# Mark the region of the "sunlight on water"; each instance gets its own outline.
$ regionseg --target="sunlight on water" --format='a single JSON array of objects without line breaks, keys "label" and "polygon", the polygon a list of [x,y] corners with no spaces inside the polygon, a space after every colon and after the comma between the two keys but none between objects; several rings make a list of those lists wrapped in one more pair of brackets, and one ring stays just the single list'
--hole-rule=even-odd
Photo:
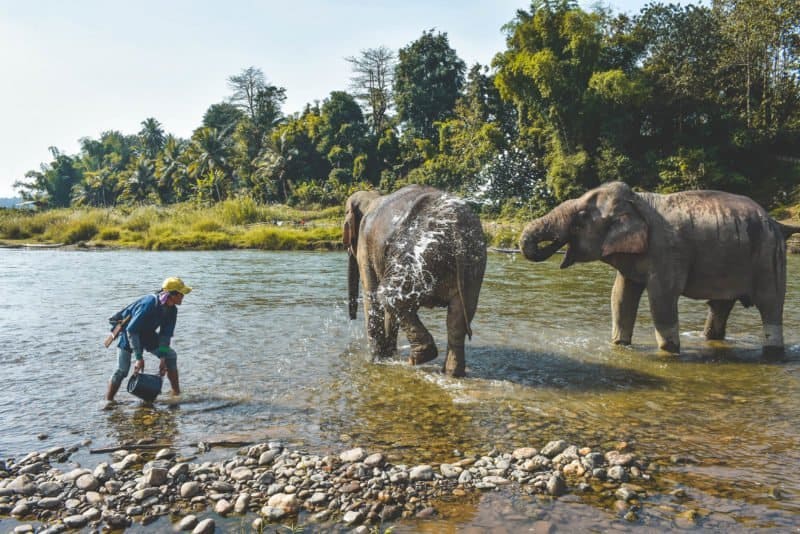
[{"label": "sunlight on water", "polygon": [[[0,250],[0,362],[5,376],[0,391],[0,458],[91,439],[93,448],[146,438],[191,451],[191,444],[213,438],[276,439],[324,453],[356,446],[386,453],[394,462],[449,462],[465,454],[482,454],[494,447],[509,452],[520,446],[542,447],[550,439],[566,439],[578,445],[609,447],[623,440],[661,467],[656,489],[667,492],[679,486],[689,488],[692,506],[729,518],[740,527],[772,525],[778,529],[798,524],[800,501],[800,257],[790,257],[784,332],[788,361],[763,361],[760,356],[761,327],[757,311],[734,307],[725,342],[706,342],[701,334],[707,308],[703,302],[680,300],[682,355],[665,356],[658,352],[644,295],[631,347],[610,345],[610,291],[615,273],[603,264],[578,265],[561,271],[558,258],[537,265],[513,256],[490,254],[471,341],[466,346],[467,379],[452,379],[440,373],[446,343],[445,310],[421,310],[420,316],[438,343],[440,359],[414,369],[406,364],[409,346],[401,331],[398,358],[371,364],[364,332],[363,309],[356,321],[347,320],[346,257],[341,253],[186,252],[182,253],[42,251]],[[175,400],[165,391],[151,407],[122,392],[117,409],[102,411],[104,387],[116,363],[115,351],[102,349],[108,316],[170,275],[178,275],[195,288],[181,307],[173,345],[177,351],[184,395]],[[546,505],[521,495],[497,504],[489,493],[479,501],[449,504],[451,527],[528,524],[544,514],[551,521],[577,528],[615,519],[610,503],[586,497]],[[86,464],[96,461],[83,446],[72,458]],[[673,465],[671,455],[690,455],[697,463]],[[650,518],[654,525],[670,526],[669,514]],[[157,370],[157,359],[146,356],[147,371]]]}]

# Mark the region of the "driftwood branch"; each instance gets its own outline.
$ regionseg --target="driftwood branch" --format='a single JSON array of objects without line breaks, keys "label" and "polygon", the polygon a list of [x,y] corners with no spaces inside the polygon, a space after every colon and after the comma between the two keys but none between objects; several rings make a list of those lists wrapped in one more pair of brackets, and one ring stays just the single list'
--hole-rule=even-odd
[{"label": "driftwood branch", "polygon": [[[142,444],[130,443],[128,444],[120,444],[109,447],[94,449],[89,449],[91,454],[111,453],[120,450],[159,450],[165,448],[177,448],[181,447],[173,444],[145,443]],[[187,444],[188,447],[198,447],[201,443],[209,447],[239,447],[253,444],[255,441],[230,441],[225,440],[221,441],[208,441],[192,443]]]}]

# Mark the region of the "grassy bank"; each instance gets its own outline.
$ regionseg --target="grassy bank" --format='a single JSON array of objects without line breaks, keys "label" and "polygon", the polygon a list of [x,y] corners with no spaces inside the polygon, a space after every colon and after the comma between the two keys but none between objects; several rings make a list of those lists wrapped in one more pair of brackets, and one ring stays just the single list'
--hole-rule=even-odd
[{"label": "grassy bank", "polygon": [[[248,199],[235,199],[208,206],[183,204],[165,207],[61,209],[38,212],[23,210],[0,209],[0,246],[20,246],[28,244],[59,244],[83,247],[112,247],[163,250],[261,249],[266,250],[332,250],[341,248],[341,231],[343,207],[305,210],[273,205],[260,205]],[[484,219],[483,224],[490,246],[502,248],[516,248],[525,220]],[[790,224],[800,225],[800,206],[794,206],[774,215]],[[789,244],[793,252],[800,251],[799,238]]]},{"label": "grassy bank", "polygon": [[[333,250],[341,247],[341,229],[343,217],[343,206],[309,211],[284,206],[260,205],[248,199],[235,199],[209,206],[183,204],[165,207],[58,209],[40,212],[5,209],[0,210],[0,246],[20,246],[28,244],[59,244],[83,247],[112,247],[163,250],[261,249],[268,250]],[[491,244],[500,247],[515,247],[522,223],[492,221],[484,224]]]},{"label": "grassy bank", "polygon": [[301,210],[280,206],[263,206],[247,199],[236,199],[205,207],[192,204],[184,204],[166,207],[149,206],[130,209],[119,208],[61,209],[39,212],[12,210],[0,210],[0,239],[5,246],[28,244],[60,244],[92,247],[120,247],[153,250],[200,250],[240,248],[282,250],[329,249],[337,247],[341,239],[342,208],[331,208],[320,210]]}]

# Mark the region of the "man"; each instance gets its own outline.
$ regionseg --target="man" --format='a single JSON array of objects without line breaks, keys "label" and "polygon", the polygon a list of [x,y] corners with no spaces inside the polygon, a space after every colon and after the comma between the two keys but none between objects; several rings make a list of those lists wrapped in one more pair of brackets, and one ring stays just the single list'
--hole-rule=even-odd
[{"label": "man", "polygon": [[132,354],[135,359],[134,374],[142,372],[145,366],[143,356],[145,350],[160,358],[159,372],[162,377],[165,373],[170,381],[173,395],[178,395],[180,391],[177,364],[177,354],[170,346],[170,341],[173,335],[177,317],[177,306],[181,305],[183,298],[193,289],[176,277],[169,277],[163,282],[161,291],[146,295],[138,299],[111,317],[110,321],[115,324],[125,320],[125,326],[119,335],[118,352],[118,368],[111,377],[106,395],[106,400],[112,401],[129,370]]}]

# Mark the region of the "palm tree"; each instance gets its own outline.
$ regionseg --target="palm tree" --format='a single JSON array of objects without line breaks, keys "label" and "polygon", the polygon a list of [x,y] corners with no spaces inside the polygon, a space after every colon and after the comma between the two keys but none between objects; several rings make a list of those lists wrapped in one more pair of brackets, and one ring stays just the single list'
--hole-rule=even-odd
[{"label": "palm tree", "polygon": [[255,170],[254,175],[260,182],[273,182],[277,187],[271,189],[278,189],[281,193],[283,203],[288,202],[290,186],[288,182],[287,173],[289,167],[292,161],[298,153],[298,150],[291,145],[287,140],[287,134],[283,133],[279,136],[272,136],[268,138],[268,142],[259,155],[254,161]]},{"label": "palm tree", "polygon": [[225,133],[214,128],[202,127],[195,131],[189,149],[189,157],[191,161],[187,169],[190,177],[197,182],[206,179],[210,173],[221,174],[219,178],[222,183],[222,192],[227,193],[232,187],[232,176],[229,163],[229,159],[231,154],[230,139]]},{"label": "palm tree", "polygon": [[142,128],[138,135],[145,156],[150,159],[155,159],[159,151],[163,148],[165,141],[164,131],[159,122],[153,118],[148,118],[141,122]]},{"label": "palm tree", "polygon": [[125,184],[123,194],[124,198],[129,202],[139,204],[144,204],[153,198],[156,180],[153,166],[148,159],[142,156],[138,159],[132,172]]}]

